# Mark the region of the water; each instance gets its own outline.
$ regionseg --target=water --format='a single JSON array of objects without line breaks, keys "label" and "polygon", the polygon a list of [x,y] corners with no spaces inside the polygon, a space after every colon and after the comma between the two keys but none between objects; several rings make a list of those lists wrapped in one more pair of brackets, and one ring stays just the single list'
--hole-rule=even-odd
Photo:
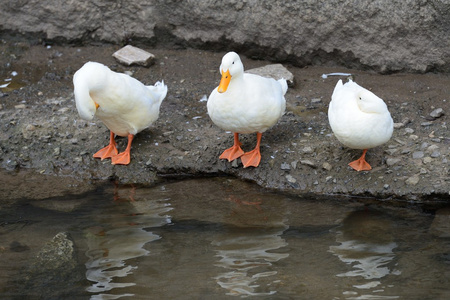
[{"label": "water", "polygon": [[[21,199],[0,207],[0,292],[5,299],[227,299],[236,298],[279,299],[450,299],[450,207],[427,211],[419,207],[393,207],[380,202],[343,199],[306,199],[287,196],[265,191],[252,184],[228,178],[198,179],[169,182],[150,188],[109,184],[89,193],[42,199]],[[74,257],[58,267],[58,251],[49,258],[42,255],[42,249],[56,234],[66,232],[76,251]],[[51,261],[42,265],[42,257]]]}]

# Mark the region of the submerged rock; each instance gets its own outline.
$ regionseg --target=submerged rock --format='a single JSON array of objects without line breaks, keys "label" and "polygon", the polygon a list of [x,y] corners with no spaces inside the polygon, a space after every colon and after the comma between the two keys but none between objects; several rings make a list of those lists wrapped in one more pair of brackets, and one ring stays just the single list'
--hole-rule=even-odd
[{"label": "submerged rock", "polygon": [[[79,289],[75,283],[84,279],[84,267],[80,267],[77,261],[76,254],[76,250],[73,242],[67,233],[61,232],[54,236],[51,240],[46,243],[34,258],[30,262],[29,267],[21,273],[21,278],[18,280],[21,284],[23,288],[19,294],[32,296],[41,299],[62,299],[70,295],[72,291]],[[58,290],[52,287],[58,285]]]}]

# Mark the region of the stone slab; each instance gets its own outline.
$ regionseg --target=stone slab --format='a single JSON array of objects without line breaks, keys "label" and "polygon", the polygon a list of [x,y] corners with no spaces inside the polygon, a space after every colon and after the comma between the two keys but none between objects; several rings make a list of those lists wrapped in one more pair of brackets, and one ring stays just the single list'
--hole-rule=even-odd
[{"label": "stone slab", "polygon": [[271,78],[278,80],[283,78],[286,80],[289,87],[293,87],[295,83],[294,82],[294,75],[286,68],[281,64],[270,64],[272,65],[267,65],[259,68],[255,68],[247,70],[245,72]]},{"label": "stone slab", "polygon": [[127,45],[114,53],[113,56],[119,63],[129,66],[134,64],[143,66],[148,67],[153,64],[155,60],[155,56],[153,54],[139,48],[129,45]]}]

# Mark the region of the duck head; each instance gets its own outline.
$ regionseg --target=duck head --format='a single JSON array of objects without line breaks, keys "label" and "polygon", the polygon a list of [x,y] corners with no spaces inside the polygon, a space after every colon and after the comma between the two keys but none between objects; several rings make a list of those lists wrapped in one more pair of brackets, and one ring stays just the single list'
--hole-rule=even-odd
[{"label": "duck head", "polygon": [[243,74],[244,68],[242,63],[238,54],[234,52],[229,52],[223,57],[222,62],[220,66],[220,70],[222,77],[218,89],[218,93],[222,93],[226,92],[227,88],[228,88],[229,84],[233,77],[237,77]]},{"label": "duck head", "polygon": [[380,98],[370,91],[365,89],[361,89],[357,94],[357,102],[360,109],[362,111],[366,113],[376,113],[381,114],[386,112],[387,111],[387,107],[384,101]]}]

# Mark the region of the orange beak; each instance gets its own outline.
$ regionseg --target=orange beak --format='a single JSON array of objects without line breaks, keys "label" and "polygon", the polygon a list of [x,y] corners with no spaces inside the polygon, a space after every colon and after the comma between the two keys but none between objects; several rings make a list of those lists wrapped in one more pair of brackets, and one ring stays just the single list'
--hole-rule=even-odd
[{"label": "orange beak", "polygon": [[227,72],[222,71],[222,77],[220,83],[218,87],[218,91],[219,93],[223,93],[226,92],[227,89],[231,79],[231,76],[229,70],[225,71]]},{"label": "orange beak", "polygon": [[94,101],[96,109],[98,109],[99,105],[95,102]]}]

